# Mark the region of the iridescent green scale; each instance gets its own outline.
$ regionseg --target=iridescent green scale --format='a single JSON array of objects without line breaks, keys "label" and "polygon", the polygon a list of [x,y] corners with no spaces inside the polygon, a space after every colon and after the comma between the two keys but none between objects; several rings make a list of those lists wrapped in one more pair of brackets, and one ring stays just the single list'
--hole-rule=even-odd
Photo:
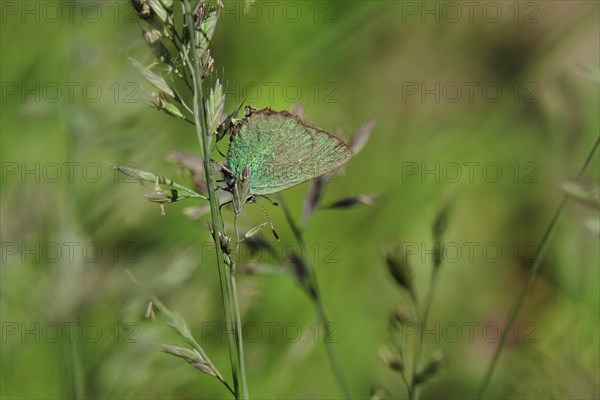
[{"label": "iridescent green scale", "polygon": [[236,128],[231,137],[226,166],[233,174],[231,184],[236,187],[245,171],[249,171],[249,186],[244,196],[263,195],[276,193],[306,181],[320,176],[338,169],[352,157],[351,149],[340,139],[318,128],[310,126],[288,112],[277,112],[267,108],[262,110],[248,110],[245,118]]}]

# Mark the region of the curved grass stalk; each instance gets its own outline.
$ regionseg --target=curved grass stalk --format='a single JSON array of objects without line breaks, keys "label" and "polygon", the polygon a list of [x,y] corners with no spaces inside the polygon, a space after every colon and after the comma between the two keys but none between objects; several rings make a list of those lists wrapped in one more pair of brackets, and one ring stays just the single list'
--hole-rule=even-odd
[{"label": "curved grass stalk", "polygon": [[350,399],[350,393],[332,342],[327,340],[331,335],[330,323],[325,310],[321,297],[316,275],[310,262],[307,258],[308,250],[305,244],[302,232],[293,220],[290,212],[282,196],[279,196],[279,201],[284,211],[285,217],[300,247],[300,255],[303,265],[305,266],[308,277],[308,282],[303,287],[307,293],[315,308],[319,322],[323,329],[325,345],[329,363],[338,386],[345,399]]},{"label": "curved grass stalk", "polygon": [[[500,355],[504,347],[510,327],[514,322],[524,300],[526,294],[537,273],[549,247],[550,240],[556,228],[558,221],[562,215],[570,195],[565,195],[558,207],[541,241],[540,246],[528,275],[512,305],[505,321],[501,336],[479,391],[477,398],[482,399],[490,382],[499,360]],[[600,144],[600,136],[596,141],[584,163],[577,177],[579,179],[588,167]]]}]

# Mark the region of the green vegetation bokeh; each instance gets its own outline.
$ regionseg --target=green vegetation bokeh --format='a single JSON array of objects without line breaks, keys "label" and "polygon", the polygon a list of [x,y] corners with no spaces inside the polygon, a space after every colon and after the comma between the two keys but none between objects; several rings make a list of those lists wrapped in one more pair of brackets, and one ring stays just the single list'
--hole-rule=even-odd
[{"label": "green vegetation bokeh", "polygon": [[[450,246],[443,262],[424,350],[424,359],[439,349],[446,355],[443,369],[423,387],[423,398],[474,398],[497,343],[497,332],[531,265],[530,259],[563,196],[562,183],[575,177],[599,135],[599,86],[592,76],[600,64],[600,3],[587,1],[476,2],[472,12],[462,2],[326,1],[248,3],[227,0],[213,40],[214,71],[227,88],[226,113],[242,104],[285,111],[302,102],[307,121],[347,140],[373,116],[377,121],[366,147],[342,171],[328,189],[324,203],[361,194],[378,195],[376,205],[317,212],[305,233],[329,316],[335,327],[335,347],[354,398],[369,398],[373,387],[386,387],[391,398],[406,398],[402,381],[379,360],[380,347],[389,343],[388,318],[402,296],[384,266],[383,251],[392,246],[410,246],[417,290],[426,290],[432,259],[431,226],[443,200],[454,195],[455,203],[445,238]],[[128,163],[188,183],[187,178],[167,157],[172,149],[200,154],[193,126],[155,111],[142,100],[149,87],[127,61],[127,55],[149,64],[151,57],[127,1],[65,2],[1,1],[1,101],[2,223],[0,395],[7,399],[112,398],[231,398],[216,380],[157,350],[155,342],[176,343],[178,339],[158,320],[144,319],[148,292],[152,292],[185,320],[223,374],[230,377],[218,276],[206,219],[191,221],[182,212],[194,199],[167,205],[164,218],[157,205],[143,200],[151,187],[119,181],[109,166]],[[600,286],[598,237],[585,226],[599,212],[573,201],[568,203],[539,273],[529,291],[488,392],[489,398],[599,398]],[[238,277],[243,323],[248,327],[245,348],[251,398],[339,398],[312,305],[290,275],[256,275]],[[294,241],[281,209],[266,205],[282,241],[275,247],[283,253]],[[299,220],[308,183],[283,193]],[[240,223],[247,229],[266,220],[258,204],[245,206]],[[600,168],[597,154],[582,180],[598,184]],[[145,286],[135,287],[126,270]]]}]

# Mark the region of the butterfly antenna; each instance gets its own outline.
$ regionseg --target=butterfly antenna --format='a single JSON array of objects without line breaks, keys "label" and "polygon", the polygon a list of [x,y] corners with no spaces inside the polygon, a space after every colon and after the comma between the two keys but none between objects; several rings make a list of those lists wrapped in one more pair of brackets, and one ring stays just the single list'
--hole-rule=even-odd
[{"label": "butterfly antenna", "polygon": [[259,197],[261,197],[267,200],[274,206],[279,206],[279,203],[266,196],[262,195],[259,195]]},{"label": "butterfly antenna", "polygon": [[274,226],[266,209],[263,204],[260,200],[256,199],[256,200],[262,209],[266,216],[268,222],[271,228],[273,234],[277,241],[281,240],[280,239],[277,233],[274,228]]},{"label": "butterfly antenna", "polygon": [[243,106],[246,101],[246,100],[245,96],[242,100],[242,101],[238,107],[233,114],[233,115],[237,116],[237,115]]}]

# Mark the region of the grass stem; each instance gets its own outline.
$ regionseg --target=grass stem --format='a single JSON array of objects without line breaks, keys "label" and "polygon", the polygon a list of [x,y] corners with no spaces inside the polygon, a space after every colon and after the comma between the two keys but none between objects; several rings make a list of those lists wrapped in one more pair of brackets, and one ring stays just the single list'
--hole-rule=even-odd
[{"label": "grass stem", "polygon": [[[556,229],[557,223],[563,213],[570,196],[565,195],[558,207],[540,243],[539,249],[535,256],[534,262],[527,277],[514,301],[506,318],[500,339],[487,370],[478,394],[477,398],[482,399],[489,384],[498,363],[499,358],[507,339],[510,328],[514,322],[524,300],[525,296],[535,277],[548,250],[551,237]],[[584,163],[577,177],[578,180],[583,174],[589,165],[600,144],[600,136],[596,141]]]},{"label": "grass stem", "polygon": [[194,120],[199,141],[202,148],[207,191],[211,212],[211,216],[214,232],[214,238],[227,331],[227,339],[229,348],[235,395],[236,399],[249,399],[244,364],[243,339],[241,333],[241,323],[235,283],[235,279],[232,274],[231,262],[224,252],[219,241],[220,235],[225,235],[224,225],[219,206],[219,202],[216,192],[216,181],[214,175],[214,171],[211,160],[211,134],[208,130],[206,120],[205,100],[203,94],[203,80],[201,72],[201,66],[196,47],[197,37],[192,16],[193,11],[189,0],[184,0],[184,10],[187,29],[192,40],[193,46],[186,50],[192,53],[190,63],[193,81],[194,97]]},{"label": "grass stem", "polygon": [[307,257],[308,251],[305,244],[302,231],[294,221],[292,217],[289,209],[282,196],[279,197],[287,221],[300,247],[300,256],[303,264],[306,268],[308,277],[307,285],[303,286],[309,297],[313,303],[317,313],[317,317],[323,330],[324,337],[323,341],[325,345],[329,363],[338,386],[345,399],[350,399],[350,393],[343,373],[333,345],[333,341],[330,340],[331,336],[331,324],[328,319],[321,297],[316,275],[312,265]]}]

